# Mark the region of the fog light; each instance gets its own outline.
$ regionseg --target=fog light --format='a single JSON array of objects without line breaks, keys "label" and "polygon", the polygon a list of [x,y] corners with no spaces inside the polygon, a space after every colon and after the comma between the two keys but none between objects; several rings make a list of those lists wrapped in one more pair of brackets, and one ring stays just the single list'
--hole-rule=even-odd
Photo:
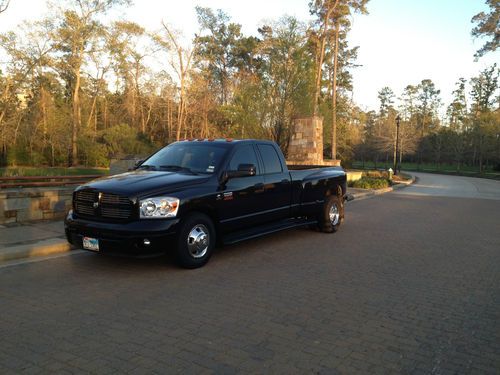
[{"label": "fog light", "polygon": [[145,239],[144,238],[143,243],[145,246],[149,246],[151,243],[149,239]]}]

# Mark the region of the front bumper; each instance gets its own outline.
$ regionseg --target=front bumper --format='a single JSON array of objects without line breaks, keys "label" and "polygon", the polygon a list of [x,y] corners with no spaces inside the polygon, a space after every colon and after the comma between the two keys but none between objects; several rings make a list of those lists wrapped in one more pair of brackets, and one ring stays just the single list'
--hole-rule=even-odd
[{"label": "front bumper", "polygon": [[[66,217],[64,222],[65,228],[65,232],[68,242],[77,247],[83,250],[83,237],[90,237],[99,239],[99,252],[106,254],[126,255],[139,257],[155,255],[165,253],[175,246],[176,236],[178,227],[179,219],[147,219],[121,223],[115,223],[92,221],[76,217],[71,210]],[[149,245],[144,244],[145,239],[149,240]]]}]

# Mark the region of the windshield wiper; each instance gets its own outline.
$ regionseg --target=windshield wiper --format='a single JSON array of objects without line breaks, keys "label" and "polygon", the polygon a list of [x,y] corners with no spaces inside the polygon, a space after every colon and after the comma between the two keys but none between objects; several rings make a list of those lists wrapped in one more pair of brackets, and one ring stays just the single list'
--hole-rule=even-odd
[{"label": "windshield wiper", "polygon": [[183,171],[188,172],[193,174],[197,174],[189,168],[176,165],[163,165],[159,166],[160,169],[164,169],[176,171]]},{"label": "windshield wiper", "polygon": [[139,169],[143,168],[149,170],[155,170],[157,169],[156,166],[152,165],[142,164],[136,168]]}]

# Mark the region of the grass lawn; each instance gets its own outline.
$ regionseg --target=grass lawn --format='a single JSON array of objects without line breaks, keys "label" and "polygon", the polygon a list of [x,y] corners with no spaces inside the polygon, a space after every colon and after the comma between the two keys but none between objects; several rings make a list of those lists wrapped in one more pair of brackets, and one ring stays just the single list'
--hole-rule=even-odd
[{"label": "grass lawn", "polygon": [[[495,179],[500,179],[500,172],[494,171],[491,169],[486,169],[480,174],[477,167],[461,166],[460,172],[456,170],[456,165],[444,164],[440,165],[438,169],[437,164],[423,163],[419,167],[417,163],[412,163],[404,162],[400,165],[402,170],[413,171],[418,171],[430,173],[435,173],[455,175],[486,178]],[[353,168],[362,169],[374,169],[375,165],[373,162],[369,161],[365,162],[363,167],[363,163],[359,161],[353,162]],[[383,163],[378,163],[376,168],[385,169],[392,168],[392,164],[386,165]]]},{"label": "grass lawn", "polygon": [[6,167],[4,168],[0,168],[0,176],[8,177],[9,176],[57,176],[80,175],[105,175],[109,173],[109,169],[105,168],[83,168],[77,167],[73,168],[53,167]]}]

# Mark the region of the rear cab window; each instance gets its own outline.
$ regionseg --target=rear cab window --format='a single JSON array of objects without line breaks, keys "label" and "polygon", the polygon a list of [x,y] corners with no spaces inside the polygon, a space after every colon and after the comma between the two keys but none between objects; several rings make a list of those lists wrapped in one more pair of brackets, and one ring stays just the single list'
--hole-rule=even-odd
[{"label": "rear cab window", "polygon": [[275,174],[283,172],[283,168],[278,154],[275,149],[272,145],[264,144],[258,144],[257,146],[262,158],[264,166],[264,174]]}]

